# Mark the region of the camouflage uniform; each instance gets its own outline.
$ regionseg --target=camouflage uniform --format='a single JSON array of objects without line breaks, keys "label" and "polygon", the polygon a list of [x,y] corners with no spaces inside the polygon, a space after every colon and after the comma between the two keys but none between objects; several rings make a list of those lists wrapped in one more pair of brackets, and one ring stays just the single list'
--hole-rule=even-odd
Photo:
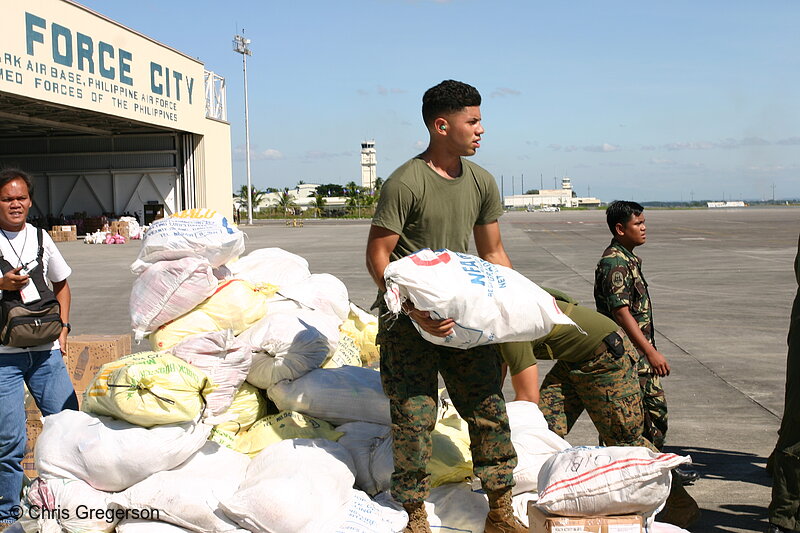
[{"label": "camouflage uniform", "polygon": [[798,244],[798,251],[795,261],[795,271],[798,287],[791,312],[789,329],[785,397],[784,411],[778,438],[772,458],[771,471],[773,477],[772,496],[768,510],[769,522],[792,531],[800,530],[800,238]]},{"label": "camouflage uniform", "polygon": [[608,446],[641,446],[657,451],[654,445],[643,436],[644,422],[642,406],[642,395],[636,375],[636,366],[639,356],[633,344],[621,329],[604,339],[588,359],[578,362],[557,361],[544,379],[540,388],[540,408],[551,430],[562,437],[567,435],[583,411],[587,411],[596,428],[603,443]]},{"label": "camouflage uniform", "polygon": [[[612,238],[611,243],[606,249],[597,265],[595,273],[594,294],[597,311],[613,319],[612,310],[624,306],[628,306],[631,314],[637,322],[646,339],[655,347],[651,302],[648,294],[647,283],[641,271],[641,259]],[[643,395],[645,422],[644,434],[660,451],[663,447],[668,426],[668,414],[664,391],[659,375],[655,374],[648,360],[642,352],[638,366],[639,380]]]},{"label": "camouflage uniform", "polygon": [[510,429],[501,387],[501,367],[497,347],[490,345],[464,350],[435,345],[423,339],[407,316],[401,315],[396,318],[389,315],[381,297],[379,329],[376,341],[380,346],[382,384],[391,404],[394,468],[392,479],[392,496],[402,504],[425,501],[430,489],[430,475],[427,470],[432,450],[431,432],[436,422],[438,403],[438,383],[437,372],[441,374],[454,406],[468,424],[474,473],[482,481],[484,490],[503,490],[514,485],[512,474],[517,462],[516,453],[510,439]]}]

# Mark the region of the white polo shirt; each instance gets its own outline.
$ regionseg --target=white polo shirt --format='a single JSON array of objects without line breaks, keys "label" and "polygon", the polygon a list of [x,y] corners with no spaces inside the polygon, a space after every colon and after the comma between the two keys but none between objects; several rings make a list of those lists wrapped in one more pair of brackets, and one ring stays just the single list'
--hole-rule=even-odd
[{"label": "white polo shirt", "polygon": [[[0,231],[0,251],[4,259],[15,268],[36,259],[38,250],[37,228],[27,223],[22,231],[14,232],[4,230]],[[43,265],[45,279],[52,287],[52,283],[66,280],[72,271],[66,262],[48,233],[44,230],[42,239],[43,251]],[[0,344],[0,354],[5,353],[52,350],[60,347],[58,340],[51,343],[28,348],[9,347]]]}]

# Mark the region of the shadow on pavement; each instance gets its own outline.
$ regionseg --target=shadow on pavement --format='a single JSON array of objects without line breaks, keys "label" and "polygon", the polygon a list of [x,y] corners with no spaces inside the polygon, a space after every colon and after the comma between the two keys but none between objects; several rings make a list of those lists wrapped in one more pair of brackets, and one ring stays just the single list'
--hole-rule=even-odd
[{"label": "shadow on pavement", "polygon": [[[713,486],[715,481],[721,481],[771,487],[771,479],[766,470],[767,459],[756,454],[727,450],[698,447],[673,447],[667,446],[665,451],[691,456],[693,461],[692,468],[698,471],[701,477],[696,488],[691,484],[688,488],[690,494],[707,490],[716,501],[724,501],[726,488]],[[701,508],[702,513],[698,522],[689,529],[694,533],[714,533],[738,531],[765,532],[767,525],[767,517],[766,502],[753,502],[753,504],[728,504],[722,503],[715,509]]]}]

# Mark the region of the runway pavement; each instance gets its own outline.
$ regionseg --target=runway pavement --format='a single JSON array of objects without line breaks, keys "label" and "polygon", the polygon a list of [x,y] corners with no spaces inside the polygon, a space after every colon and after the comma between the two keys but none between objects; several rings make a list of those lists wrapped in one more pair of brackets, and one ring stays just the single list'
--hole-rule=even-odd
[{"label": "runway pavement", "polygon": [[[648,243],[636,250],[644,260],[643,271],[651,289],[658,348],[666,355],[674,371],[664,382],[670,411],[667,450],[691,455],[702,477],[690,490],[704,511],[693,532],[764,531],[771,483],[763,468],[775,442],[783,405],[787,330],[790,305],[796,289],[792,268],[800,225],[800,208],[748,208],[722,210],[646,210]],[[563,211],[559,213],[508,213],[501,218],[503,241],[516,269],[541,285],[562,289],[592,308],[593,268],[610,238],[603,211]],[[265,247],[280,247],[307,258],[312,272],[333,274],[344,282],[354,303],[369,309],[376,291],[364,265],[364,249],[370,221],[338,221],[308,220],[303,227],[288,227],[281,222],[258,222],[253,226],[245,226],[247,251]],[[72,334],[129,333],[128,301],[133,278],[128,268],[138,253],[138,241],[122,245],[85,245],[81,241],[57,244],[74,271],[69,280],[73,295]],[[595,445],[597,436],[585,415],[567,438],[574,445]],[[513,391],[506,385],[506,399],[513,399]],[[540,378],[551,364],[541,363]]]}]

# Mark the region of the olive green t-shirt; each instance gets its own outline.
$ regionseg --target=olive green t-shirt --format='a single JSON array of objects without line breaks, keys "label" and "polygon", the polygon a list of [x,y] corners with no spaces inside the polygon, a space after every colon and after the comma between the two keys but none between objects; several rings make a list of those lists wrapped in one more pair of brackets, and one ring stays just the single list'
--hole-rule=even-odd
[{"label": "olive green t-shirt", "polygon": [[559,301],[556,301],[559,308],[579,326],[580,330],[570,325],[556,325],[549,334],[532,342],[535,358],[540,359],[556,359],[574,363],[583,361],[591,357],[605,337],[619,329],[619,325],[612,320],[590,308]]},{"label": "olive green t-shirt", "polygon": [[574,321],[578,328],[570,325],[556,325],[547,335],[529,343],[508,343],[499,345],[501,355],[508,365],[511,375],[515,375],[526,368],[536,364],[537,359],[559,360],[571,363],[578,363],[591,358],[605,337],[619,329],[615,322],[590,308],[557,300],[557,304],[562,311]]},{"label": "olive green t-shirt", "polygon": [[392,262],[424,248],[436,250],[445,248],[457,252],[467,253],[474,225],[493,223],[502,215],[503,210],[497,185],[491,174],[476,164],[462,158],[462,174],[454,179],[447,179],[434,172],[420,157],[415,157],[401,166],[384,182],[372,224],[389,230],[401,236],[390,258]]}]

